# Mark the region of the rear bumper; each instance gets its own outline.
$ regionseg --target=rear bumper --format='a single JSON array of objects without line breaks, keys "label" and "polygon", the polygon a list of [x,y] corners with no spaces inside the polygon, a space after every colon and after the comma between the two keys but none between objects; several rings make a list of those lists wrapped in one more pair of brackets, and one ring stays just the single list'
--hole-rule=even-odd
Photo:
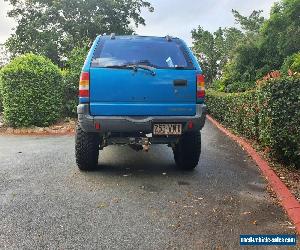
[{"label": "rear bumper", "polygon": [[[183,123],[183,132],[187,131],[198,131],[202,129],[204,125],[205,121],[206,111],[206,105],[202,104],[197,104],[196,112],[196,116],[149,116],[145,117],[137,116],[91,116],[89,110],[89,104],[81,104],[77,106],[78,119],[79,123],[82,128],[85,132],[96,132],[100,133],[115,132],[137,132],[152,133],[152,127],[154,123]],[[187,124],[188,121],[192,121],[194,125],[192,129],[188,129]],[[96,122],[100,124],[100,129],[96,129],[95,126]]]}]

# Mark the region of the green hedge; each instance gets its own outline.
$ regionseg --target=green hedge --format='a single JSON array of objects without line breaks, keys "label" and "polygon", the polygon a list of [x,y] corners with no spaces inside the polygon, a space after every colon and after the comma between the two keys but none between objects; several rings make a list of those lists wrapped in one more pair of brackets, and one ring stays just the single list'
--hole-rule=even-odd
[{"label": "green hedge", "polygon": [[227,94],[214,91],[207,91],[207,97],[206,102],[211,115],[227,127],[231,129],[235,132],[250,139],[256,139],[261,145],[269,150],[273,157],[288,164],[294,164],[298,169],[300,166],[300,77],[286,77],[278,79],[272,79],[261,84],[256,90],[240,93],[233,93]]},{"label": "green hedge", "polygon": [[209,113],[215,118],[219,121],[226,126],[231,128],[235,132],[240,134],[248,138],[257,138],[258,132],[258,127],[257,106],[257,93],[254,91],[249,91],[241,93],[230,93],[218,92],[209,90],[211,91],[207,91],[206,100],[209,109]]},{"label": "green hedge", "polygon": [[[2,95],[1,86],[1,82],[0,84],[0,114],[3,110],[3,106],[2,101],[3,103],[2,99]],[[2,66],[0,69],[0,73],[2,68]]]},{"label": "green hedge", "polygon": [[293,163],[300,167],[300,77],[285,77],[278,79],[272,79],[259,87],[258,93],[260,112],[258,113],[259,119],[259,140],[264,147],[269,147],[272,154],[278,159],[288,163]]},{"label": "green hedge", "polygon": [[4,111],[3,110],[2,100],[1,87],[1,83],[0,86],[0,112]]},{"label": "green hedge", "polygon": [[31,54],[26,54],[12,60],[8,65],[1,69],[0,74],[1,92],[3,100],[4,116],[5,122],[10,126],[14,127],[29,126],[33,125],[38,126],[47,126],[56,121],[61,117],[62,101],[62,75],[60,69],[49,60],[42,56]]}]

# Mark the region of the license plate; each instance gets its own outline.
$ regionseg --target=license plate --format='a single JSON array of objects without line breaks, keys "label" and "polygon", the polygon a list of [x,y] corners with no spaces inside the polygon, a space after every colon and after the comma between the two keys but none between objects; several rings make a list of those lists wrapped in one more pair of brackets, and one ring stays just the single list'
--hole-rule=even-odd
[{"label": "license plate", "polygon": [[182,133],[182,124],[154,124],[153,129],[153,134],[156,135],[181,135]]}]

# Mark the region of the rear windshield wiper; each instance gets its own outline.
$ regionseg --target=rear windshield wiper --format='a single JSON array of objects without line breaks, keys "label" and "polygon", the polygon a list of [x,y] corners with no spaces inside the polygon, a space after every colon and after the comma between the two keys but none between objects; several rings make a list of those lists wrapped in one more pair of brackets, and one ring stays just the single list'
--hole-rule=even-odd
[{"label": "rear windshield wiper", "polygon": [[156,72],[154,70],[155,68],[151,66],[140,64],[134,64],[136,65],[132,65],[135,71],[137,71],[137,69],[142,69],[147,70],[151,72],[151,75],[155,76],[156,74]]},{"label": "rear windshield wiper", "polygon": [[[184,69],[191,69],[189,68],[184,66],[180,66],[176,65],[173,67],[173,69],[179,69],[177,70]],[[172,68],[171,68],[171,69],[172,69]]]},{"label": "rear windshield wiper", "polygon": [[154,67],[142,64],[130,63],[125,63],[127,64],[119,65],[111,65],[105,66],[105,68],[109,68],[122,69],[134,69],[132,70],[137,71],[137,69],[142,69],[150,71],[152,76],[156,75],[155,71],[154,70],[155,68]]},{"label": "rear windshield wiper", "polygon": [[131,66],[133,66],[135,71],[137,71],[138,68],[150,71],[152,76],[156,75],[156,72],[154,70],[156,69],[153,64],[150,63],[150,61],[145,59],[146,60],[141,60],[133,62],[130,62],[126,63],[126,65]]}]

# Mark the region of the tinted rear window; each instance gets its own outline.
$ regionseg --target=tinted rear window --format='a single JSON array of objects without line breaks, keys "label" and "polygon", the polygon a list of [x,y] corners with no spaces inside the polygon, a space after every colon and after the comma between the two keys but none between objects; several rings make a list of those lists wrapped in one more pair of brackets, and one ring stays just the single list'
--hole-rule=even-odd
[{"label": "tinted rear window", "polygon": [[167,69],[178,67],[188,69],[194,69],[194,67],[185,48],[178,39],[176,39],[169,41],[162,39],[123,39],[117,38],[114,40],[100,40],[94,54],[91,66],[94,67],[98,67],[121,66],[127,64],[139,64],[137,63],[146,64],[158,68],[169,68]]}]

